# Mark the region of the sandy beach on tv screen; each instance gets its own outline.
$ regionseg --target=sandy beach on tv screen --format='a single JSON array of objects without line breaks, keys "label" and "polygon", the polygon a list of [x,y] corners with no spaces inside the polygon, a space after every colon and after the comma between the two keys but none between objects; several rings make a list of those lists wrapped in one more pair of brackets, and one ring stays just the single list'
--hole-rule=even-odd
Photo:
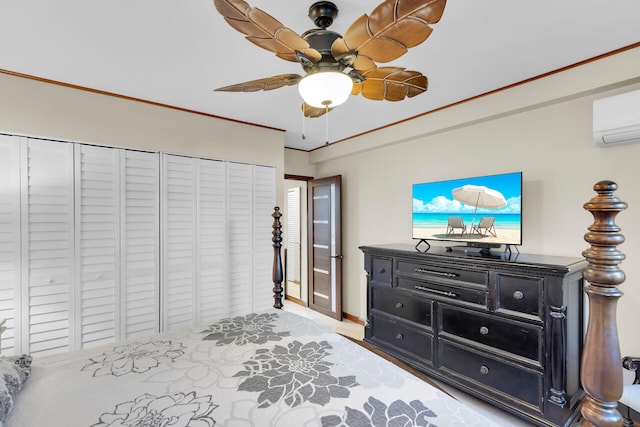
[{"label": "sandy beach on tv screen", "polygon": [[486,243],[520,244],[520,230],[518,229],[496,227],[496,237],[488,233],[483,236],[476,232],[470,233],[466,232],[461,234],[458,228],[455,233],[446,234],[446,226],[433,228],[425,227],[414,227],[414,239],[439,240],[448,240],[452,241],[459,240],[465,242],[470,241]]}]

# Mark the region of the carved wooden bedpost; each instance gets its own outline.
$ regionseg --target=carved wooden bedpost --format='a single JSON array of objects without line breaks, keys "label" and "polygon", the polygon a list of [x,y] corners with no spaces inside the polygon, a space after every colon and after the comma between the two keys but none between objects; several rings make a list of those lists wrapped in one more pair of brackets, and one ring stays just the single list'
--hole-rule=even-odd
[{"label": "carved wooden bedpost", "polygon": [[282,309],[283,305],[282,303],[283,291],[282,283],[283,279],[283,272],[281,256],[282,228],[280,220],[282,215],[278,206],[276,206],[272,215],[274,221],[272,226],[273,230],[273,239],[272,237],[274,251],[272,277],[274,285],[273,289],[274,301],[273,307],[277,309]]},{"label": "carved wooden bedpost", "polygon": [[609,181],[600,181],[593,188],[599,194],[583,206],[593,214],[594,220],[584,238],[592,246],[582,253],[589,263],[582,275],[587,282],[585,291],[589,299],[589,317],[582,357],[581,374],[581,381],[587,395],[581,410],[583,418],[581,425],[585,427],[589,426],[606,427],[620,426],[622,421],[621,415],[617,410],[617,402],[622,394],[622,376],[621,359],[616,320],[616,309],[617,301],[622,295],[617,286],[625,280],[624,272],[617,266],[626,257],[615,247],[624,242],[624,238],[615,222],[615,215],[627,208],[627,204],[612,194],[618,187],[616,183]]}]

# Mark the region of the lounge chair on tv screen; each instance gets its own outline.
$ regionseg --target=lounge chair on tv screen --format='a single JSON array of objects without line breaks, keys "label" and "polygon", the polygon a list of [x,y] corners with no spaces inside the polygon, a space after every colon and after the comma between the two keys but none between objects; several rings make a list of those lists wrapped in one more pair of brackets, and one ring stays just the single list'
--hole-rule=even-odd
[{"label": "lounge chair on tv screen", "polygon": [[460,235],[464,234],[466,230],[466,226],[463,221],[463,217],[448,217],[448,224],[446,234],[447,236],[455,234],[455,229],[461,229]]},{"label": "lounge chair on tv screen", "polygon": [[496,231],[494,225],[495,217],[482,217],[477,225],[472,227],[471,233],[477,233],[484,237],[488,234],[490,234],[497,238]]}]

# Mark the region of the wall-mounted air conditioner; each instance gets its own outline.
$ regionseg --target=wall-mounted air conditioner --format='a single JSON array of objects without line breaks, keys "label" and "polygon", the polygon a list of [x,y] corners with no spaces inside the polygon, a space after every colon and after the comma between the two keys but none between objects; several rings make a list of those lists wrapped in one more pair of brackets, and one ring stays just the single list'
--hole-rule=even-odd
[{"label": "wall-mounted air conditioner", "polygon": [[598,146],[605,147],[624,144],[640,143],[640,90],[630,92],[593,101],[593,137],[595,142]]}]

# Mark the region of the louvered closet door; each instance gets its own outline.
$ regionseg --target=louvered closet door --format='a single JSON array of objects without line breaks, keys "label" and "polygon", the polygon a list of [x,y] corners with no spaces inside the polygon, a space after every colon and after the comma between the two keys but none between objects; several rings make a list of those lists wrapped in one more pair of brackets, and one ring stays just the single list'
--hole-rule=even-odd
[{"label": "louvered closet door", "polygon": [[227,168],[228,237],[229,257],[228,301],[229,309],[229,315],[235,315],[250,313],[253,308],[253,276],[252,272],[253,258],[253,168],[250,164],[228,163]]},{"label": "louvered closet door", "polygon": [[162,220],[163,224],[162,245],[162,296],[163,330],[171,330],[179,327],[192,325],[196,319],[197,243],[196,223],[197,219],[197,159],[162,154]]},{"label": "louvered closet door", "polygon": [[74,260],[74,215],[73,144],[31,139],[21,146],[22,166],[27,165],[21,169],[22,202],[22,305],[26,311],[22,314],[24,342],[21,350],[35,355],[68,351],[74,348],[73,300]]},{"label": "louvered closet door", "polygon": [[227,306],[227,267],[228,263],[226,245],[227,240],[226,225],[226,162],[200,159],[199,164],[198,207],[198,264],[199,268],[197,290],[197,323],[204,323],[228,315]]},{"label": "louvered closet door", "polygon": [[276,202],[276,169],[272,167],[254,166],[253,177],[254,182],[253,203],[254,209],[253,226],[254,246],[253,271],[253,311],[260,311],[265,310],[273,306],[273,284],[272,273],[273,261],[272,230],[273,219],[271,215]]},{"label": "louvered closet door", "polygon": [[18,137],[4,135],[0,135],[0,317],[6,321],[4,325],[7,329],[3,332],[1,347],[3,354],[10,355],[19,351],[21,347],[20,334],[21,299],[20,286],[21,279],[20,246],[20,145]]},{"label": "louvered closet door", "polygon": [[160,165],[160,154],[124,150],[120,150],[122,177],[121,185],[121,203],[122,207],[121,226],[121,320],[120,330],[122,339],[155,333],[159,331],[160,315],[159,284],[160,262],[159,248],[160,244],[160,209],[159,205],[160,189],[159,171]]},{"label": "louvered closet door", "polygon": [[120,261],[120,158],[118,149],[75,144],[76,204],[76,282],[75,301],[78,312],[76,333],[79,348],[86,348],[114,341],[119,338],[116,325],[119,321]]}]

